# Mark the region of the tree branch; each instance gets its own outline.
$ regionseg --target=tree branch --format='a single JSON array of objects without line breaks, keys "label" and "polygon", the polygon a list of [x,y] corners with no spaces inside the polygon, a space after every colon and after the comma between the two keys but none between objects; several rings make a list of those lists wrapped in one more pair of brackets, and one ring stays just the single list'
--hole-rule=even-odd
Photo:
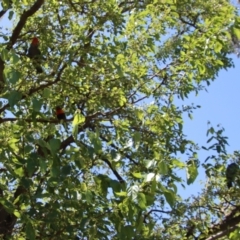
[{"label": "tree branch", "polygon": [[[51,118],[49,119],[41,119],[35,118],[37,119],[20,119],[23,120],[26,122],[30,123],[34,122],[41,123],[59,123],[59,120]],[[18,118],[0,118],[0,123],[7,122],[13,122],[19,120]],[[69,118],[71,119],[67,119],[64,121],[68,122],[73,120],[73,118]]]},{"label": "tree branch", "polygon": [[[1,203],[0,205],[0,235],[3,235],[3,239],[8,239],[9,236],[11,236],[12,231],[16,222],[17,218],[13,213],[9,213],[9,212],[5,210],[4,206]],[[14,199],[15,199],[20,195],[26,192],[26,189],[20,185],[19,185],[16,190],[14,194]],[[3,191],[4,190],[0,189],[0,197],[3,197]],[[19,205],[19,201],[18,203],[15,205]]]},{"label": "tree branch", "polygon": [[[30,89],[28,93],[22,96],[22,98],[18,101],[20,101],[26,98],[39,91],[40,90],[41,90],[47,87],[51,86],[56,83],[60,81],[63,70],[65,69],[67,65],[63,65],[63,66],[59,71],[55,80],[39,86],[35,88]],[[0,113],[4,112],[4,111],[10,106],[8,102],[7,104],[3,106],[0,110]]]},{"label": "tree branch", "polygon": [[215,224],[211,227],[205,232],[208,232],[208,236],[200,236],[204,234],[201,234],[195,239],[199,240],[215,240],[227,235],[228,234],[238,228],[238,226],[237,226],[240,222],[240,214],[239,216],[235,216],[240,210],[240,206],[238,206],[232,210],[225,218],[225,219],[216,224]]},{"label": "tree branch", "polygon": [[1,18],[8,10],[1,10],[0,13],[0,20]]},{"label": "tree branch", "polygon": [[124,180],[120,175],[112,166],[112,165],[109,160],[105,158],[101,158],[102,160],[103,161],[107,164],[114,174],[120,183],[124,183],[125,181]]},{"label": "tree branch", "polygon": [[[44,2],[44,0],[37,0],[33,6],[27,11],[22,14],[20,19],[17,25],[13,31],[12,35],[10,38],[10,40],[7,46],[7,49],[10,50],[15,43],[20,33],[26,22],[28,18],[34,14],[42,5]],[[4,69],[4,62],[0,57],[0,93],[4,92],[3,91],[4,85],[4,73],[3,75]],[[0,13],[0,18],[5,14],[7,10],[2,10]],[[10,4],[12,3],[11,1]]]},{"label": "tree branch", "polygon": [[0,11],[0,20],[3,16],[8,10],[12,8],[12,1],[8,1],[10,2],[7,4],[9,4],[7,9],[5,11],[4,9]]},{"label": "tree branch", "polygon": [[0,93],[2,93],[4,88],[4,82],[5,82],[4,78],[4,74],[3,74],[5,66],[4,67],[4,62],[0,56]]},{"label": "tree branch", "polygon": [[[124,155],[126,156],[124,157],[126,157],[132,162],[136,165],[140,165],[133,159],[132,158],[129,154],[126,153],[126,154],[122,152],[121,151],[115,144],[111,143],[110,146],[116,150]],[[100,134],[100,138],[105,142],[107,143],[108,141],[104,136]]]},{"label": "tree branch", "polygon": [[226,229],[217,233],[216,234],[211,236],[212,237],[204,238],[204,240],[216,240],[224,236],[225,236],[236,229],[237,228],[239,227],[236,225],[235,226],[229,227]]},{"label": "tree branch", "polygon": [[17,25],[13,31],[12,36],[11,35],[10,40],[7,48],[9,49],[13,48],[12,47],[15,43],[20,33],[26,22],[28,18],[35,14],[35,12],[37,12],[43,4],[44,2],[44,0],[37,0],[32,7],[28,10],[24,12],[23,13],[21,16],[19,21]]}]

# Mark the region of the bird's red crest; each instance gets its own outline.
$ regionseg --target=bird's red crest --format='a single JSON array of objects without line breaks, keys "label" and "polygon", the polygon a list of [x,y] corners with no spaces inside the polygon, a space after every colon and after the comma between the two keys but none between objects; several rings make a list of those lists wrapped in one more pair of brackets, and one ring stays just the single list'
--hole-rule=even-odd
[{"label": "bird's red crest", "polygon": [[56,109],[56,114],[58,115],[59,114],[63,114],[64,112],[64,111],[61,107],[57,106]]},{"label": "bird's red crest", "polygon": [[37,37],[33,37],[32,42],[33,45],[38,45],[39,43],[39,41]]}]

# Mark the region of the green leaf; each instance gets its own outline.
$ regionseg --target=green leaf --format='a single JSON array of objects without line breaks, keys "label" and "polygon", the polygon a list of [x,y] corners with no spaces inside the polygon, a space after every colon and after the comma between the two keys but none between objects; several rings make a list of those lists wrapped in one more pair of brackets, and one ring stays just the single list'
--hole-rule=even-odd
[{"label": "green leaf", "polygon": [[145,195],[146,201],[146,205],[149,206],[153,204],[155,199],[154,194],[151,194],[149,193]]},{"label": "green leaf", "polygon": [[12,18],[14,14],[15,13],[11,10],[10,12],[9,10],[8,19],[11,20],[12,20]]},{"label": "green leaf", "polygon": [[50,97],[51,93],[51,90],[47,88],[44,88],[43,93],[43,97],[46,98]]},{"label": "green leaf", "polygon": [[85,193],[85,198],[88,203],[91,204],[92,202],[93,197],[92,192],[87,190]]},{"label": "green leaf", "polygon": [[144,114],[141,110],[137,109],[136,111],[137,117],[140,121],[142,121],[144,116]]},{"label": "green leaf", "polygon": [[111,178],[109,185],[113,190],[115,192],[120,192],[122,188],[121,184],[116,180],[112,180]]},{"label": "green leaf", "polygon": [[122,107],[126,104],[127,100],[125,97],[126,96],[120,95],[119,99],[118,102],[119,100],[119,105]]},{"label": "green leaf", "polygon": [[119,239],[132,239],[133,236],[134,238],[134,230],[132,226],[128,225],[126,226],[124,226],[121,230],[121,234]]},{"label": "green leaf", "polygon": [[45,173],[47,168],[47,164],[45,159],[40,159],[39,164],[40,162],[40,171],[43,173]]},{"label": "green leaf", "polygon": [[0,197],[0,202],[4,207],[8,213],[13,213],[15,209],[13,204],[5,199],[1,198]]},{"label": "green leaf", "polygon": [[187,165],[187,183],[188,185],[193,183],[198,175],[198,172],[197,167],[194,161],[190,160]]},{"label": "green leaf", "polygon": [[77,140],[78,130],[78,125],[73,125],[72,130],[72,134],[74,139]]},{"label": "green leaf", "polygon": [[19,71],[13,70],[12,71],[8,73],[9,82],[13,84],[17,83],[21,76],[21,73]]},{"label": "green leaf", "polygon": [[220,52],[222,48],[222,44],[221,43],[217,41],[214,46],[214,49],[216,53],[219,53]]},{"label": "green leaf", "polygon": [[14,170],[15,174],[19,176],[19,177],[23,177],[24,175],[24,170],[21,166],[20,168],[17,168]]},{"label": "green leaf", "polygon": [[142,209],[146,209],[146,199],[144,194],[142,193],[138,193],[137,200],[137,202],[140,208]]},{"label": "green leaf", "polygon": [[182,162],[176,159],[174,159],[173,158],[172,163],[175,167],[179,167],[180,169],[185,167],[185,164]]},{"label": "green leaf", "polygon": [[220,153],[221,151],[221,147],[222,146],[218,145],[216,147],[217,152]]},{"label": "green leaf", "polygon": [[19,211],[15,209],[13,212],[13,213],[18,219],[19,217],[20,219],[21,215]]},{"label": "green leaf", "polygon": [[149,173],[146,175],[145,182],[148,182],[156,180],[156,174],[154,173]]},{"label": "green leaf", "polygon": [[58,139],[51,139],[49,142],[51,152],[53,153],[51,154],[56,154],[59,150],[60,149],[61,141]]},{"label": "green leaf", "polygon": [[19,56],[14,53],[16,52],[12,52],[11,59],[12,63],[15,64],[20,60]]},{"label": "green leaf", "polygon": [[240,29],[239,28],[235,28],[234,26],[233,31],[235,35],[235,37],[236,35],[239,41],[240,39]]},{"label": "green leaf", "polygon": [[59,161],[58,163],[57,159],[54,159],[53,163],[51,167],[51,176],[55,178],[58,178],[60,175],[60,170]]},{"label": "green leaf", "polygon": [[1,53],[1,57],[3,61],[9,60],[8,59],[8,50],[4,48],[5,49],[2,49]]},{"label": "green leaf", "polygon": [[238,227],[237,229],[229,234],[229,239],[232,240],[239,240],[240,238],[240,233]]},{"label": "green leaf", "polygon": [[26,178],[22,178],[21,181],[22,186],[27,189],[29,189],[30,185],[31,187],[32,181],[32,180]]},{"label": "green leaf", "polygon": [[164,191],[164,195],[166,199],[166,200],[171,207],[173,207],[176,199],[176,196],[174,192],[170,190],[166,190],[168,191]]},{"label": "green leaf", "polygon": [[35,240],[35,231],[31,223],[32,222],[28,222],[26,225],[26,235],[27,239],[31,240]]},{"label": "green leaf", "polygon": [[8,97],[9,105],[12,107],[21,100],[22,96],[23,95],[19,92],[15,90],[14,90],[10,92]]},{"label": "green leaf", "polygon": [[165,175],[168,173],[168,167],[166,163],[164,161],[160,161],[158,164],[158,169],[160,174]]},{"label": "green leaf", "polygon": [[9,147],[14,151],[18,150],[17,149],[16,143],[20,142],[19,141],[19,139],[18,139],[13,138],[9,140],[8,143]]},{"label": "green leaf", "polygon": [[41,109],[43,103],[42,100],[41,100],[34,98],[33,98],[32,102],[34,111],[39,112]]},{"label": "green leaf", "polygon": [[34,173],[37,161],[35,160],[37,159],[29,158],[27,160],[27,169],[30,176]]},{"label": "green leaf", "polygon": [[65,176],[70,174],[71,173],[71,169],[72,169],[70,165],[66,165],[62,167],[61,171],[62,175],[66,175]]},{"label": "green leaf", "polygon": [[127,192],[115,192],[116,195],[122,197],[126,197],[127,196]]},{"label": "green leaf", "polygon": [[74,117],[72,125],[75,126],[73,125],[78,125],[84,122],[85,122],[85,118],[81,113],[79,109],[77,109],[74,114]]},{"label": "green leaf", "polygon": [[139,145],[139,144],[141,141],[141,133],[139,132],[134,132],[133,137],[134,145],[135,143],[135,148],[138,149]]},{"label": "green leaf", "polygon": [[188,113],[188,117],[192,120],[193,118],[192,114]]},{"label": "green leaf", "polygon": [[134,201],[137,197],[140,190],[139,186],[138,185],[134,185],[128,188],[128,197],[129,195],[132,199]]},{"label": "green leaf", "polygon": [[77,109],[74,114],[74,116],[72,124],[72,134],[75,140],[76,138],[77,140],[78,128],[79,124],[83,123],[85,122],[85,118],[81,113],[79,109]]},{"label": "green leaf", "polygon": [[210,137],[207,141],[207,143],[211,142],[214,138],[214,136]]},{"label": "green leaf", "polygon": [[89,131],[88,133],[89,139],[91,143],[92,145],[93,143],[94,148],[94,152],[100,152],[102,149],[102,143],[97,134],[94,133]]},{"label": "green leaf", "polygon": [[146,163],[145,164],[147,168],[155,167],[157,162],[156,160],[149,160],[151,161],[146,161]]},{"label": "green leaf", "polygon": [[141,179],[142,177],[141,173],[135,172],[133,172],[132,175],[136,178],[137,178]]},{"label": "green leaf", "polygon": [[90,220],[89,218],[82,218],[84,219],[80,219],[80,223],[79,227],[83,229],[84,229],[86,225]]}]

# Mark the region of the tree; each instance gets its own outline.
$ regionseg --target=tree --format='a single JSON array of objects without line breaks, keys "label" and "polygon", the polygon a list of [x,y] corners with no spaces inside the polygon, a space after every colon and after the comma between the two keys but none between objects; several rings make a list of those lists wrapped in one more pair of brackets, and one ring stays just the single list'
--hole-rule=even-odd
[{"label": "tree", "polygon": [[[191,92],[197,92],[205,88],[214,80],[221,69],[234,66],[229,54],[234,51],[233,38],[236,43],[240,37],[240,21],[235,8],[226,1],[174,1],[170,0],[162,1],[47,1],[41,0],[17,1],[3,0],[0,17],[7,17],[13,26],[11,30],[2,28],[0,54],[1,136],[0,147],[1,170],[0,190],[0,233],[3,239],[173,239],[215,239],[230,234],[232,239],[237,239],[239,219],[238,183],[228,191],[225,179],[226,163],[228,158],[238,158],[238,152],[232,157],[225,152],[226,137],[222,136],[223,129],[216,130],[212,127],[207,131],[211,135],[209,142],[216,141],[205,150],[217,150],[217,156],[213,155],[205,162],[198,159],[198,146],[184,135],[182,114],[188,112],[190,117],[195,106],[180,108],[176,106],[176,98],[186,99]],[[202,194],[192,201],[183,201],[177,191],[179,185],[193,184],[200,166],[204,167],[210,182]],[[32,60],[27,57],[27,52],[33,37],[37,37],[41,43],[39,47],[44,60],[42,64],[43,73],[37,75]],[[55,114],[56,106],[64,107],[69,129],[63,129]],[[187,182],[178,175],[177,169],[187,169]],[[180,158],[180,153],[188,157],[187,163]]]}]

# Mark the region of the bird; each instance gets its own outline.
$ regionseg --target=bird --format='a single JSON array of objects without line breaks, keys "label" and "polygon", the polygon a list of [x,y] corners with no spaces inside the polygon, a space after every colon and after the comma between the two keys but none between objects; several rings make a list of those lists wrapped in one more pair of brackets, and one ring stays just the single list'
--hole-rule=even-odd
[{"label": "bird", "polygon": [[58,120],[66,120],[66,116],[64,110],[59,106],[57,106],[56,109],[56,113]]},{"label": "bird", "polygon": [[64,110],[59,106],[58,106],[54,109],[56,110],[56,114],[57,118],[63,126],[66,131],[67,133],[68,131],[66,120],[67,120]]},{"label": "bird", "polygon": [[31,59],[33,60],[33,64],[36,69],[36,70],[38,74],[43,72],[43,70],[40,64],[41,62],[42,55],[40,50],[39,48],[39,44],[40,44],[38,39],[37,37],[33,37],[32,41],[28,50],[27,56]]},{"label": "bird", "polygon": [[232,163],[228,165],[226,171],[226,177],[227,183],[227,187],[230,188],[233,186],[233,183],[236,177],[239,170],[239,166],[235,163]]}]

